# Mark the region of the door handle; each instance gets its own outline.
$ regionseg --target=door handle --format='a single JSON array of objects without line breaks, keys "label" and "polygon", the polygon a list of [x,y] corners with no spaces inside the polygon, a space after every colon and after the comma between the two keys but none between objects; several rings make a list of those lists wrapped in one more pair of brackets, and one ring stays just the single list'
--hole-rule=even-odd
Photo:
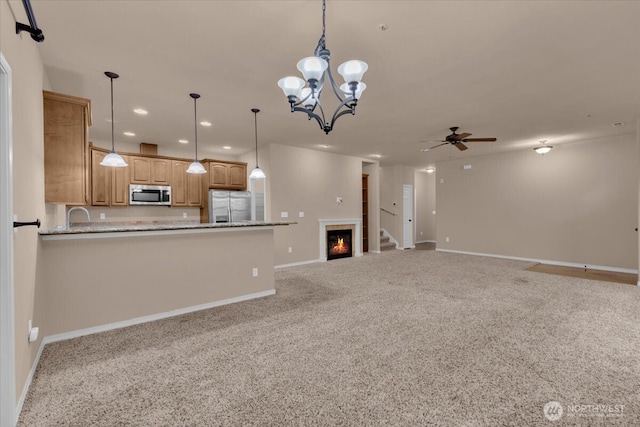
[{"label": "door handle", "polygon": [[39,219],[34,220],[36,221],[30,222],[20,222],[14,221],[13,223],[13,227],[15,228],[25,226],[35,226],[40,229],[41,223]]}]

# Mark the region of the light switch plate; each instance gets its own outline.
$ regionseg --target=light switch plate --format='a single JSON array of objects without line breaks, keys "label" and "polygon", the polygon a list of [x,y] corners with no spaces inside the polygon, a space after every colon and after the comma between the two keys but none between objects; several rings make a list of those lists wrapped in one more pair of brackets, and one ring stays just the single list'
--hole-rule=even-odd
[{"label": "light switch plate", "polygon": [[281,218],[288,218],[288,212],[281,212]]}]

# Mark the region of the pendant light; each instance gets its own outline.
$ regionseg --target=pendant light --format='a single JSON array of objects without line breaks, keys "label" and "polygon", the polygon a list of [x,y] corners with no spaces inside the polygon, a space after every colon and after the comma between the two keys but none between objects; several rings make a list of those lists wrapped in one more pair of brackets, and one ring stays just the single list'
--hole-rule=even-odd
[{"label": "pendant light", "polygon": [[198,161],[197,146],[197,109],[196,102],[200,95],[196,93],[191,93],[190,96],[194,101],[194,119],[195,141],[195,155],[194,162],[191,163],[189,167],[186,171],[187,173],[196,174],[202,174],[206,173],[206,170],[202,164]]},{"label": "pendant light", "polygon": [[113,80],[119,78],[119,75],[113,72],[108,71],[104,73],[110,79],[111,87],[111,129],[112,149],[110,153],[101,161],[100,165],[110,167],[124,167],[128,166],[124,159],[120,155],[115,152],[114,135],[114,130],[113,87]]},{"label": "pendant light", "polygon": [[257,113],[261,111],[255,107],[250,110],[254,113],[254,118],[255,140],[255,146],[256,164],[255,168],[251,172],[249,176],[250,179],[262,179],[267,178],[265,174],[260,168],[258,164],[258,150],[257,127]]}]

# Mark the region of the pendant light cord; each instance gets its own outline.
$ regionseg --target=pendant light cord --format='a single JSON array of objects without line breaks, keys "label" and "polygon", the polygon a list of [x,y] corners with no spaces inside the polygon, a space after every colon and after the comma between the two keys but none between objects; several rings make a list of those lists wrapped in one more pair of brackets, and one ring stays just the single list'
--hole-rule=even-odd
[{"label": "pendant light cord", "polygon": [[322,5],[322,34],[318,42],[318,44],[315,50],[314,55],[319,56],[320,51],[326,49],[326,34],[325,36],[326,30],[326,5],[325,0],[323,0]]},{"label": "pendant light cord", "polygon": [[258,146],[257,127],[257,114],[259,110],[255,108],[251,110],[254,112],[254,119],[255,139],[255,148],[256,164],[256,168],[258,168]]},{"label": "pendant light cord", "polygon": [[111,89],[111,123],[112,143],[112,152],[115,152],[114,135],[114,109],[113,104],[114,106],[113,97],[113,77],[110,77]]},{"label": "pendant light cord", "polygon": [[198,159],[198,148],[197,127],[197,109],[196,105],[197,99],[196,97],[193,97],[194,101],[194,124],[195,144],[195,160],[197,163]]}]

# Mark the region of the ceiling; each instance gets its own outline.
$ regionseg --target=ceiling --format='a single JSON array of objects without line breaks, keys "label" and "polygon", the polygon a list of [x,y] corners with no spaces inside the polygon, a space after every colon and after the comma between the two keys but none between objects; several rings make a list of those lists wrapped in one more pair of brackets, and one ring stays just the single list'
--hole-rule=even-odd
[{"label": "ceiling", "polygon": [[[199,157],[238,155],[252,150],[255,145],[252,107],[258,107],[258,145],[276,143],[368,158],[379,153],[381,165],[403,164],[420,169],[447,159],[470,157],[508,150],[529,150],[543,140],[555,145],[635,132],[640,110],[640,1],[369,1],[327,0],[327,46],[332,52],[331,66],[338,79],[337,66],[348,59],[364,59],[370,67],[363,80],[367,85],[355,115],[340,118],[328,136],[302,113],[292,113],[276,81],[287,75],[298,75],[296,61],[312,54],[322,30],[321,0],[255,1],[123,1],[31,0],[36,19],[46,38],[39,46],[51,90],[91,99],[93,112],[92,140],[111,141],[109,80],[103,73],[110,70],[121,75],[114,83],[116,144],[120,141],[156,143],[162,149],[179,149],[178,138],[193,140],[194,124],[192,92],[200,93],[198,119],[213,122],[211,128],[198,127]],[[497,137],[497,143],[471,142],[463,153],[449,144],[425,153],[420,150],[433,144],[419,141],[443,139],[454,125],[476,137]],[[9,0],[18,21],[26,21],[21,2]],[[338,104],[329,90],[320,99],[331,112]],[[139,106],[149,111],[141,117],[131,111]],[[125,137],[123,131],[136,132],[136,137]],[[192,143],[180,147],[192,152]]]}]

